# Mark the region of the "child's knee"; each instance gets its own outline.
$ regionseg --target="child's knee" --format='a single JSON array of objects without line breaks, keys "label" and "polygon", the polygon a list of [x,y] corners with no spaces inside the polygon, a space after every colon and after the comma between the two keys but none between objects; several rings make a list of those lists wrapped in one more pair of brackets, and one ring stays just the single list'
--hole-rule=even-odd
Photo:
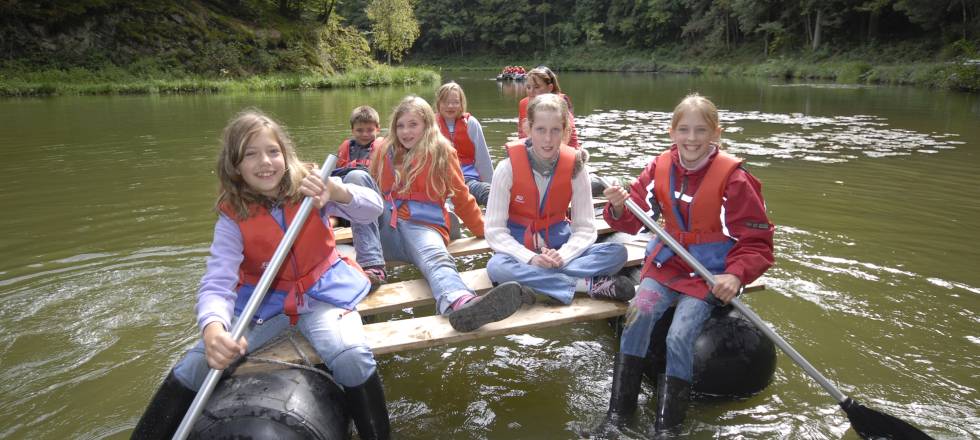
[{"label": "child's knee", "polygon": [[370,175],[365,171],[357,169],[349,171],[343,179],[343,183],[352,184],[365,187],[374,187],[373,181]]},{"label": "child's knee", "polygon": [[333,373],[335,381],[341,385],[347,387],[357,386],[363,384],[374,372],[376,368],[376,362],[370,349],[364,345],[359,345],[348,348],[337,355],[328,365]]}]

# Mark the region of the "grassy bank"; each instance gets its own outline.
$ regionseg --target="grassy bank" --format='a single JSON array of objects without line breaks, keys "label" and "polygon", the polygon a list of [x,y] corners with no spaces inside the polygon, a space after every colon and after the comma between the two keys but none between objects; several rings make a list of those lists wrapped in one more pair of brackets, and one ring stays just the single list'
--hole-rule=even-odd
[{"label": "grassy bank", "polygon": [[945,56],[948,60],[932,60],[945,57],[930,56],[928,50],[920,47],[862,48],[836,55],[812,54],[763,58],[744,53],[733,53],[726,57],[689,57],[677,49],[646,52],[604,47],[581,47],[565,49],[529,58],[518,58],[495,55],[479,55],[459,57],[417,56],[409,60],[413,64],[468,70],[500,69],[504,65],[523,65],[529,68],[541,64],[563,71],[605,71],[703,74],[827,80],[848,83],[911,85],[976,92],[980,92],[980,63],[967,60],[980,58],[970,50],[949,49]]},{"label": "grassy bank", "polygon": [[302,73],[256,75],[239,78],[186,75],[177,76],[160,73],[145,76],[133,74],[117,68],[106,68],[95,71],[77,68],[66,70],[21,71],[15,70],[0,71],[0,97],[23,96],[126,94],[216,93],[257,91],[264,90],[296,90],[365,87],[383,85],[397,85],[439,82],[439,73],[427,68],[378,66],[371,68],[361,68],[334,74],[318,74]]}]

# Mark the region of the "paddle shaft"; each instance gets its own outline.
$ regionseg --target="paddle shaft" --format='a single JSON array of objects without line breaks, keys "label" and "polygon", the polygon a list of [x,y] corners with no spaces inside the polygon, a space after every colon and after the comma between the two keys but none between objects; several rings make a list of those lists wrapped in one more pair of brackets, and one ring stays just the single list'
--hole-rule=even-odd
[{"label": "paddle shaft", "polygon": [[[312,209],[314,201],[312,197],[305,197],[298,211],[294,217],[261,277],[244,309],[240,314],[230,333],[231,339],[236,342],[243,336],[251,321],[251,317],[255,315],[273,281]],[[186,439],[192,427],[217,384],[223,371],[212,368],[209,372],[173,437],[176,440],[182,440]],[[324,181],[328,179],[337,161],[337,157],[332,154],[325,159],[320,176]]]},{"label": "paddle shaft", "polygon": [[[757,314],[746,306],[737,298],[733,298],[730,302],[737,310],[747,318],[794,361],[804,369],[808,375],[821,385],[838,403],[842,403],[848,398],[840,391],[785,340],[771,329]],[[634,202],[628,198],[625,202],[626,206],[647,228],[653,232],[703,278],[709,287],[713,287],[715,283],[713,274],[709,271],[677,241],[654,221]]]}]

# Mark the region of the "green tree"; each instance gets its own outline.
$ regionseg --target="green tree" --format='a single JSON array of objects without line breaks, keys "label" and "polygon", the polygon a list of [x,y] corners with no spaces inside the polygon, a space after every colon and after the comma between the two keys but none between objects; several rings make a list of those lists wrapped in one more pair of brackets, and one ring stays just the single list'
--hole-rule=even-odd
[{"label": "green tree", "polygon": [[410,0],[372,0],[366,9],[367,16],[372,24],[373,39],[376,48],[386,53],[386,61],[389,65],[393,57],[397,61],[401,60],[403,56],[411,47],[420,34],[419,25],[415,18],[413,8]]}]

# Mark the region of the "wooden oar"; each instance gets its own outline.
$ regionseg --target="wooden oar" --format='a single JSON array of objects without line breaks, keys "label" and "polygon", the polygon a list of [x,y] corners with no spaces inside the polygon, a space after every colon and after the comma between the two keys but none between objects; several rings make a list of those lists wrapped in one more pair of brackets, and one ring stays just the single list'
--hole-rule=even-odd
[{"label": "wooden oar", "polygon": [[[757,314],[746,306],[737,298],[733,298],[730,302],[741,314],[745,316],[833,397],[845,412],[852,426],[859,435],[867,439],[884,438],[888,439],[931,440],[932,438],[914,426],[895,417],[868,408],[844,394],[837,388],[785,340],[771,329]],[[628,197],[625,202],[626,206],[647,228],[653,232],[704,279],[710,288],[715,284],[713,275],[701,263],[645,213]]]},{"label": "wooden oar", "polygon": [[[262,275],[251,296],[232,329],[230,338],[234,341],[238,341],[244,334],[252,318],[257,311],[287,254],[297,237],[313,207],[313,197],[305,197],[302,203]],[[223,371],[212,368],[209,372],[173,437],[176,440],[185,440],[189,434],[190,430],[213,391]],[[331,172],[336,165],[337,157],[331,154],[326,159],[321,170],[321,178],[325,180],[329,178]]]}]

